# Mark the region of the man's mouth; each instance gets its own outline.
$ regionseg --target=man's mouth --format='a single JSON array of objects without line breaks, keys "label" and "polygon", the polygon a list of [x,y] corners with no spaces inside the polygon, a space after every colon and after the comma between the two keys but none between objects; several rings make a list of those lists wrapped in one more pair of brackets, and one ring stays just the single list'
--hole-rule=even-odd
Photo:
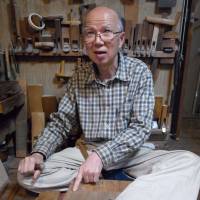
[{"label": "man's mouth", "polygon": [[94,53],[97,55],[107,54],[106,53],[106,51],[95,51]]}]

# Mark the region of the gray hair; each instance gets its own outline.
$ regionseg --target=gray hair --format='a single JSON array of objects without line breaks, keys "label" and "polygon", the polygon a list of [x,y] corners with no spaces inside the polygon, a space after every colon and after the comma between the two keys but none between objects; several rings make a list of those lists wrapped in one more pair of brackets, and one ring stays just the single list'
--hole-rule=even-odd
[{"label": "gray hair", "polygon": [[117,11],[118,21],[118,25],[119,31],[120,31],[124,32],[125,30],[125,20]]}]

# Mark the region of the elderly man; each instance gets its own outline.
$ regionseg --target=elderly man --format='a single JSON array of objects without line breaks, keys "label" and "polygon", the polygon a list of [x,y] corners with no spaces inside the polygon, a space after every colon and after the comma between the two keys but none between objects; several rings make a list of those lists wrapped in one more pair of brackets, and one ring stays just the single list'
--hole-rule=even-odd
[{"label": "elderly man", "polygon": [[[145,142],[148,138],[150,133],[154,102],[153,86],[151,74],[146,65],[141,61],[137,59],[124,56],[120,51],[123,44],[125,35],[122,23],[119,16],[111,9],[104,7],[96,7],[87,14],[84,26],[84,41],[86,52],[93,63],[88,67],[83,67],[76,72],[67,84],[67,90],[59,105],[58,112],[51,115],[51,121],[44,130],[37,142],[31,154],[20,162],[18,170],[18,175],[19,183],[26,188],[38,192],[51,189],[54,190],[66,191],[71,181],[74,180],[73,190],[77,190],[81,181],[88,183],[93,183],[98,181],[101,173],[105,179],[108,173],[112,175],[112,178],[121,179],[137,179],[117,199],[133,199],[137,200],[184,199],[195,199],[198,193],[200,178],[200,164],[199,157],[192,153],[184,151],[156,151],[151,149]],[[64,141],[78,137],[81,131],[88,151],[88,156],[85,160],[78,147],[67,148],[59,152],[55,153],[58,147],[62,145]],[[194,186],[185,187],[189,183]]]}]

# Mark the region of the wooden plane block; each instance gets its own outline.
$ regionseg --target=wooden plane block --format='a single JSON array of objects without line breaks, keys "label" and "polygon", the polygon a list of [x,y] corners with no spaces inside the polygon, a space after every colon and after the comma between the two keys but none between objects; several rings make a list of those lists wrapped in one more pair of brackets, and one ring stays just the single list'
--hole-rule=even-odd
[{"label": "wooden plane block", "polygon": [[73,42],[71,41],[75,40],[79,41],[80,39],[80,29],[79,25],[70,25],[70,41]]},{"label": "wooden plane block", "polygon": [[146,20],[151,23],[158,24],[166,25],[171,26],[175,26],[177,25],[181,15],[181,12],[177,12],[175,18],[176,19],[171,19],[156,17],[150,16],[146,16],[145,19]]},{"label": "wooden plane block", "polygon": [[32,112],[31,115],[31,128],[32,126],[31,132],[32,144],[33,146],[38,137],[41,133],[45,126],[45,116],[44,112]]},{"label": "wooden plane block", "polygon": [[175,52],[170,53],[166,53],[162,51],[152,51],[151,54],[152,57],[159,58],[174,58],[175,56]]},{"label": "wooden plane block", "polygon": [[130,40],[131,35],[132,21],[130,20],[125,20],[125,38],[129,40]]},{"label": "wooden plane block", "polygon": [[174,26],[175,24],[175,20],[173,19],[169,19],[157,17],[147,16],[146,15],[145,20],[146,20],[151,23],[157,24],[161,24],[165,25]]},{"label": "wooden plane block", "polygon": [[30,113],[35,112],[43,112],[42,103],[43,88],[44,87],[40,84],[36,85],[28,85],[28,98]]},{"label": "wooden plane block", "polygon": [[58,107],[58,104],[56,96],[50,95],[43,95],[42,98],[42,104],[43,110],[45,114],[45,118],[48,119],[49,119],[51,113],[56,112]]},{"label": "wooden plane block", "polygon": [[179,39],[179,35],[178,32],[173,31],[169,31],[165,33],[164,32],[163,38],[166,39]]},{"label": "wooden plane block", "polygon": [[152,37],[150,50],[151,52],[151,54],[156,51],[158,38],[159,34],[159,25],[154,25]]},{"label": "wooden plane block", "polygon": [[154,118],[160,120],[161,114],[162,112],[163,98],[162,96],[156,96],[155,99],[154,116]]}]

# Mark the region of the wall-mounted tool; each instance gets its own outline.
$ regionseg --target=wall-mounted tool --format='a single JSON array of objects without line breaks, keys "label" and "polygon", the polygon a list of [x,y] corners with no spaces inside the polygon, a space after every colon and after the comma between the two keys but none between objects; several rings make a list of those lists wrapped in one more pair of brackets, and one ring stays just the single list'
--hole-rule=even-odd
[{"label": "wall-mounted tool", "polygon": [[168,8],[171,8],[175,6],[176,5],[176,1],[178,0],[158,0],[157,3],[158,7],[161,8],[166,8],[164,9]]},{"label": "wall-mounted tool", "polygon": [[61,37],[62,43],[62,51],[65,53],[69,53],[71,51],[70,38],[70,25],[71,24],[67,23],[62,22],[61,26],[62,38]]},{"label": "wall-mounted tool", "polygon": [[53,53],[55,54],[59,54],[61,53],[62,39],[61,41],[62,36],[61,29],[61,23],[63,19],[63,16],[50,16],[46,17],[43,17],[43,19],[46,25],[46,27],[41,33],[40,37],[40,41],[45,42],[50,42],[54,44]]},{"label": "wall-mounted tool", "polygon": [[18,41],[20,37],[19,19],[17,5],[17,1],[15,0],[10,0],[10,14],[9,12],[10,22],[11,33],[11,40],[14,45],[14,48],[16,48],[17,44],[19,45]]},{"label": "wall-mounted tool", "polygon": [[[176,19],[170,19],[160,18],[148,16],[145,18],[151,25],[152,23],[154,27],[153,32],[153,34],[150,51],[150,55],[154,58],[152,64],[152,70],[154,81],[156,80],[156,73],[158,63],[159,65],[158,58],[173,58],[175,57],[175,53],[176,52],[172,51],[173,42],[172,40],[170,45],[168,42],[163,40],[164,30],[165,27],[171,27],[171,28],[177,25],[180,17],[180,13],[178,12],[175,18]],[[165,42],[164,43],[164,44],[161,43]],[[157,59],[157,61],[154,60]]]},{"label": "wall-mounted tool", "polygon": [[72,9],[71,9],[69,18],[70,20],[70,36],[71,48],[72,52],[79,52],[80,50],[80,27],[81,23],[80,18],[80,14],[78,10]]}]

